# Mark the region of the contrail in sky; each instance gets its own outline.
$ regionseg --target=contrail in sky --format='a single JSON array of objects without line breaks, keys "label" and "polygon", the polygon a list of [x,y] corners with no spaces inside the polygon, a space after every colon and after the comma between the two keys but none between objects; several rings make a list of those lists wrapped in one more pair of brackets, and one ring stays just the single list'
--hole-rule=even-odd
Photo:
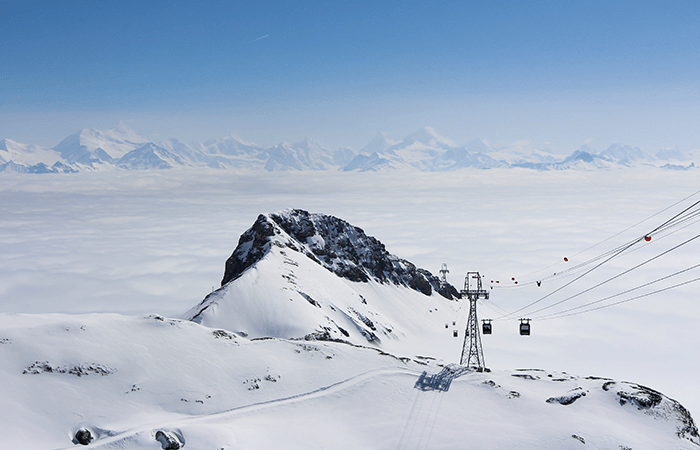
[{"label": "contrail in sky", "polygon": [[252,41],[250,42],[255,42],[263,39],[268,37],[270,35],[265,35],[260,37],[259,37],[255,39]]}]

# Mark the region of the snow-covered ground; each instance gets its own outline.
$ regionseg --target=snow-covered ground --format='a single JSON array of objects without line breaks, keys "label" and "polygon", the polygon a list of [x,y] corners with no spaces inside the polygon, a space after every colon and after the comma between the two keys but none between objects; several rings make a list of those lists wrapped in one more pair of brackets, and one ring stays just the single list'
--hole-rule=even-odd
[{"label": "snow-covered ground", "polygon": [[[7,313],[71,313],[112,312],[137,315],[156,313],[166,317],[179,317],[220,284],[225,260],[235,248],[239,235],[251,226],[259,214],[291,207],[338,216],[381,240],[391,252],[437,274],[442,262],[448,263],[451,282],[459,287],[466,270],[477,270],[492,280],[528,279],[527,274],[549,267],[528,277],[534,279],[566,268],[565,255],[574,264],[645,233],[679,211],[682,204],[585,253],[581,252],[697,191],[697,178],[694,173],[640,168],[599,172],[539,172],[522,169],[467,170],[445,173],[256,173],[191,170],[32,175],[4,173],[0,180],[0,311]],[[700,367],[696,344],[700,340],[698,286],[691,285],[592,313],[562,319],[534,321],[532,337],[518,337],[516,320],[494,322],[494,335],[484,337],[485,360],[495,372],[525,367],[626,380],[655,388],[699,414],[700,394],[694,384]],[[581,302],[601,298],[696,264],[697,244],[693,243],[587,295]],[[38,361],[23,361],[13,352],[22,347],[10,336],[11,343],[0,347],[18,369],[43,360],[58,368],[84,364],[117,368],[119,361],[96,351],[92,360],[48,344],[42,351],[24,352]],[[3,315],[0,330],[9,335],[14,326],[33,326],[42,321],[56,322],[48,328],[73,336],[82,324],[105,329],[101,321],[156,323],[145,319],[96,316],[30,317]],[[495,317],[536,300],[551,289],[545,281],[542,287],[496,288],[481,309],[481,317]],[[697,234],[697,225],[658,239],[593,274],[598,282]],[[81,393],[73,379],[95,384],[102,376],[74,377],[68,374],[38,374],[32,377],[2,368],[13,386],[12,380],[49,379]],[[295,423],[304,431],[303,418],[324,414],[309,402],[302,407],[290,402],[291,411],[265,417],[282,421],[299,411]],[[281,393],[277,398],[313,390],[359,374],[330,371],[328,379]],[[80,418],[47,419],[61,414],[50,412],[42,425],[68,436]],[[421,369],[400,368],[413,374],[410,382],[394,384],[408,403],[397,409],[401,415],[413,402],[415,376]],[[113,392],[129,391],[136,376],[119,378],[134,367],[104,377],[104,381],[120,379]],[[179,420],[181,411],[170,405],[151,417],[158,424]],[[262,426],[252,414],[243,419],[249,431],[233,432],[241,444]],[[581,445],[567,428],[567,441],[552,441],[551,448]],[[210,332],[198,325],[177,324],[168,326],[195,330],[203,336]],[[582,280],[558,299],[594,285]],[[39,435],[32,420],[20,428],[32,438]],[[120,433],[138,425],[137,421],[109,426]],[[464,426],[465,421],[445,422],[443,436],[452,427]],[[459,339],[452,344],[453,362],[459,358]],[[384,384],[409,376],[397,374],[382,378]],[[18,404],[4,411],[28,411],[31,406]],[[236,407],[228,399],[211,411]],[[360,397],[373,398],[372,387],[362,388]],[[394,416],[387,420],[400,429],[404,421]],[[173,350],[173,364],[188,360]],[[545,395],[561,395],[577,386],[568,387]],[[74,342],[76,350],[90,341],[85,339]],[[69,400],[45,394],[58,404]],[[40,339],[20,345],[42,346]],[[115,414],[103,422],[122,421]],[[540,398],[541,407],[568,407],[547,404]],[[449,416],[460,417],[457,408]],[[376,425],[380,420],[363,418]],[[346,378],[330,379],[339,373]]]},{"label": "snow-covered ground", "polygon": [[[69,315],[4,315],[0,315],[0,390],[4,404],[0,411],[3,448],[75,448],[81,438],[93,448],[124,449],[192,448],[197,449],[293,449],[326,448],[349,449],[470,448],[577,449],[582,448],[693,449],[700,443],[684,410],[676,402],[636,384],[537,369],[454,374],[430,358],[399,359],[370,349],[330,342],[273,340],[251,341],[228,332],[155,315],[136,317],[111,314]],[[179,445],[167,447],[166,438]]]}]

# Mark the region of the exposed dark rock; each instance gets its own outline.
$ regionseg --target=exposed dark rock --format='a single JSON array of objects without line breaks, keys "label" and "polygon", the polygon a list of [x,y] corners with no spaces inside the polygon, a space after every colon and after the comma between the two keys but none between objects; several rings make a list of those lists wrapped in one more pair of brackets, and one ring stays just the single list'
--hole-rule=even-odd
[{"label": "exposed dark rock", "polygon": [[89,445],[94,439],[91,433],[88,429],[80,428],[75,434],[73,441],[77,446],[77,444],[84,445]]},{"label": "exposed dark rock", "polygon": [[212,332],[213,336],[218,339],[222,339],[235,340],[235,335],[224,330],[219,329]]},{"label": "exposed dark rock", "polygon": [[525,379],[530,380],[536,380],[539,378],[537,377],[533,377],[532,375],[528,374],[511,374],[511,376]]},{"label": "exposed dark rock", "polygon": [[677,432],[678,437],[687,439],[695,444],[700,446],[700,435],[692,417],[688,410],[675,400],[669,398],[659,392],[645,386],[626,382],[616,383],[608,382],[603,385],[603,389],[609,391],[618,385],[617,395],[621,406],[630,405],[641,411],[654,416],[659,416],[678,421]]},{"label": "exposed dark rock", "polygon": [[700,445],[700,438],[699,431],[693,420],[692,416],[688,410],[675,400],[672,400],[672,409],[675,411],[682,426],[678,427],[677,432],[678,437],[688,439],[697,444]]},{"label": "exposed dark rock", "polygon": [[311,304],[319,308],[321,308],[321,305],[309,295],[301,291],[297,291],[299,294]]},{"label": "exposed dark rock", "polygon": [[483,384],[487,385],[494,388],[500,387],[501,386],[497,384],[492,380],[486,380],[488,381],[484,381]]},{"label": "exposed dark rock", "polygon": [[663,400],[663,395],[659,392],[641,385],[636,385],[628,391],[618,391],[617,393],[621,405],[624,405],[629,402],[635,405],[640,409],[648,409],[657,406]]},{"label": "exposed dark rock", "polygon": [[[331,327],[321,327],[322,329],[315,331],[304,336],[303,339],[306,341],[326,341],[342,343],[346,344],[350,344],[349,342],[342,339],[335,338],[331,334]],[[349,336],[349,334],[344,330],[336,325],[344,335]]]},{"label": "exposed dark rock", "polygon": [[269,249],[270,243],[269,237],[274,235],[274,228],[265,215],[259,215],[256,221],[250,229],[240,236],[238,245],[231,257],[226,261],[224,277],[222,281],[222,286],[230,281],[239,277],[246,269],[254,264],[262,258]]},{"label": "exposed dark rock", "polygon": [[226,263],[222,286],[238,277],[246,270],[262,259],[273,245],[286,248],[303,254],[337,275],[355,282],[367,282],[373,279],[379,282],[405,286],[430,296],[434,290],[448,299],[459,299],[459,294],[455,287],[448,284],[441,287],[439,278],[407,261],[389,253],[381,242],[374,238],[365,234],[363,230],[335,217],[321,214],[312,214],[304,210],[294,209],[275,214],[260,215],[252,227],[241,236],[237,247]]},{"label": "exposed dark rock", "polygon": [[160,443],[163,450],[177,450],[181,448],[182,444],[178,438],[174,433],[160,430],[158,430],[155,435],[155,439]]},{"label": "exposed dark rock", "polygon": [[103,376],[111,375],[115,370],[100,364],[81,364],[70,366],[52,366],[46,361],[37,361],[23,370],[23,374],[30,374],[34,375],[44,373],[51,373],[68,374],[80,377],[92,374],[97,374]]},{"label": "exposed dark rock", "polygon": [[558,403],[562,405],[568,405],[572,404],[577,400],[582,397],[586,396],[586,392],[581,389],[577,389],[570,392],[565,395],[558,397],[551,397],[546,400],[547,403]]},{"label": "exposed dark rock", "polygon": [[614,387],[617,383],[613,381],[608,381],[603,384],[602,387],[603,390],[608,391]]}]

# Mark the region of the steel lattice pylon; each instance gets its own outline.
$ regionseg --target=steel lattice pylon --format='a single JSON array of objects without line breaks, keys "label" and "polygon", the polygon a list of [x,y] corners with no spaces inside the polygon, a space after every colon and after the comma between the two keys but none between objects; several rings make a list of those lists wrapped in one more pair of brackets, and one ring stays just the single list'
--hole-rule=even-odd
[{"label": "steel lattice pylon", "polygon": [[475,369],[479,371],[484,371],[485,367],[481,338],[481,334],[477,314],[477,299],[489,299],[489,293],[482,288],[481,278],[478,272],[467,272],[465,279],[465,284],[464,289],[461,293],[463,298],[468,299],[470,304],[469,315],[466,327],[462,352],[460,360],[460,365]]},{"label": "steel lattice pylon", "polygon": [[440,286],[441,288],[447,285],[447,273],[449,273],[449,271],[446,263],[442,263],[442,265],[440,271],[439,270],[440,276]]}]

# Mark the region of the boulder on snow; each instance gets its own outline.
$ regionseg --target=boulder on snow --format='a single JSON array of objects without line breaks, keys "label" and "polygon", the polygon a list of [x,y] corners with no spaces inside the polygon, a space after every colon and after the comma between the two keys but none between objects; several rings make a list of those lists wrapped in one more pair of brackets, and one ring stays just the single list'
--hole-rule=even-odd
[{"label": "boulder on snow", "polygon": [[184,447],[184,443],[180,436],[176,432],[168,431],[158,430],[155,435],[155,439],[160,443],[163,450],[177,450]]},{"label": "boulder on snow", "polygon": [[578,388],[571,391],[564,395],[556,397],[551,397],[546,400],[547,403],[558,403],[562,405],[568,405],[572,404],[577,400],[582,397],[586,396],[586,392],[579,388]]},{"label": "boulder on snow", "polygon": [[77,445],[88,445],[92,442],[94,438],[89,430],[85,428],[80,428],[74,435],[73,443]]}]

